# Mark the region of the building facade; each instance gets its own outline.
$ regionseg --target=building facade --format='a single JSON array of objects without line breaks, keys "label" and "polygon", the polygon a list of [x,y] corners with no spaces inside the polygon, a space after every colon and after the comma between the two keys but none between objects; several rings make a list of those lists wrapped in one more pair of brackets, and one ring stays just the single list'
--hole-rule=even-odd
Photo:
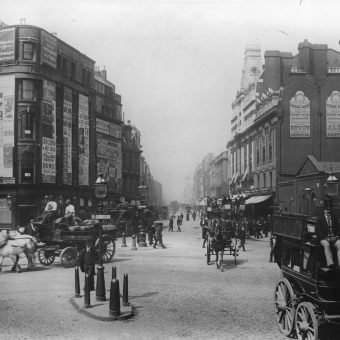
[{"label": "building facade", "polygon": [[[0,28],[0,193],[1,225],[25,224],[42,210],[46,195],[53,194],[61,209],[66,198],[71,198],[78,213],[82,211],[87,216],[93,211],[95,202],[92,185],[96,178],[98,169],[102,170],[98,164],[102,164],[101,158],[113,158],[117,160],[119,152],[97,156],[97,150],[102,147],[97,145],[97,134],[103,134],[107,122],[115,124],[119,130],[121,118],[119,114],[120,101],[114,96],[113,107],[108,109],[105,103],[100,109],[97,102],[98,90],[94,85],[105,82],[100,76],[95,78],[95,61],[53,35],[38,27],[27,25],[14,25]],[[107,139],[119,144],[119,131]],[[7,196],[11,197],[12,204],[10,213]],[[106,84],[110,90],[111,96],[114,89],[111,84]],[[113,177],[119,182],[119,169]],[[120,189],[118,183],[111,191]],[[101,119],[104,123],[97,129],[95,124],[101,125]],[[103,94],[104,101],[108,98]]]}]

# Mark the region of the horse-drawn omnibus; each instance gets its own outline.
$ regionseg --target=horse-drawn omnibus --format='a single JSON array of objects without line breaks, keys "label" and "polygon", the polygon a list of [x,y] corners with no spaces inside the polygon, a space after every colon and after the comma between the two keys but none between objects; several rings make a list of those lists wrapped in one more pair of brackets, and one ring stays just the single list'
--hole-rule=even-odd
[{"label": "horse-drawn omnibus", "polygon": [[315,220],[310,220],[304,215],[281,213],[273,216],[273,233],[276,237],[275,254],[275,260],[281,270],[281,276],[275,288],[274,299],[276,317],[279,329],[285,336],[296,335],[298,339],[317,340],[319,335],[319,327],[332,323],[340,324],[340,271],[327,269],[323,248],[316,240],[315,229]]}]

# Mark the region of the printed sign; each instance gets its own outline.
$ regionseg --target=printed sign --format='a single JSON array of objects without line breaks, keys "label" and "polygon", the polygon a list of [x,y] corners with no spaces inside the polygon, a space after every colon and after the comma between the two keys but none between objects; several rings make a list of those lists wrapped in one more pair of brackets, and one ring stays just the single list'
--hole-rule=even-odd
[{"label": "printed sign", "polygon": [[45,64],[50,66],[55,69],[57,68],[57,38],[50,34],[44,31],[42,31],[42,58],[43,64]]},{"label": "printed sign", "polygon": [[333,91],[330,97],[329,96],[326,102],[326,137],[333,138],[340,138],[340,93],[337,91]]},{"label": "printed sign", "polygon": [[294,97],[290,101],[290,137],[297,138],[310,138],[310,100],[306,97],[302,91],[298,91]]},{"label": "printed sign", "polygon": [[13,159],[14,137],[14,102],[15,80],[13,76],[4,76],[0,78],[0,177],[3,182],[8,180],[12,181],[13,177]]},{"label": "printed sign", "polygon": [[56,85],[54,81],[44,80],[43,83],[42,115],[42,120],[41,124],[42,128],[42,162],[41,160],[42,168],[42,183],[56,183]]},{"label": "printed sign", "polygon": [[81,94],[79,94],[79,113],[78,128],[79,162],[79,185],[89,185],[89,124],[88,101],[88,97]]},{"label": "printed sign", "polygon": [[64,90],[63,116],[63,183],[68,185],[72,185],[72,90],[65,87]]},{"label": "printed sign", "polygon": [[15,58],[15,28],[13,27],[11,28],[6,28],[0,29],[0,62],[8,60],[14,60]]}]

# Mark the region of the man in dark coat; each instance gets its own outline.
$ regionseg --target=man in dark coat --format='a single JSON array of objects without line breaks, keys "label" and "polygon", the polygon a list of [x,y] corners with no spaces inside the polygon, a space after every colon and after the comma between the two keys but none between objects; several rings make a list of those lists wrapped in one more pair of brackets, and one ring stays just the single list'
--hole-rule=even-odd
[{"label": "man in dark coat", "polygon": [[95,265],[98,255],[96,248],[93,246],[90,240],[86,240],[86,246],[80,253],[80,265],[81,271],[88,275],[89,281],[89,287],[90,291],[95,290],[94,285]]},{"label": "man in dark coat", "polygon": [[162,237],[163,223],[159,222],[155,222],[155,236],[156,240],[154,245],[153,248],[156,248],[158,243],[159,243],[159,247],[160,246],[164,249],[166,248],[163,243]]},{"label": "man in dark coat", "polygon": [[327,265],[330,269],[334,269],[335,267],[334,263],[331,248],[333,244],[337,251],[338,267],[340,264],[340,239],[339,241],[340,233],[339,222],[336,216],[332,215],[330,209],[325,208],[322,215],[317,219],[315,227],[315,232],[318,240],[323,247],[326,259]]},{"label": "man in dark coat", "polygon": [[168,231],[171,232],[169,231],[173,232],[173,227],[174,221],[173,216],[171,216],[169,222],[169,227]]}]

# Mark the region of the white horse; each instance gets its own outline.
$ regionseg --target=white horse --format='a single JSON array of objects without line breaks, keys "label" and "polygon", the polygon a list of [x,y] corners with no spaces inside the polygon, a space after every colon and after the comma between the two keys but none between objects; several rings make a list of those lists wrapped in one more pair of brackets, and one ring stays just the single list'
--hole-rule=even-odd
[{"label": "white horse", "polygon": [[20,254],[24,253],[28,260],[28,265],[27,270],[34,266],[35,253],[37,246],[37,240],[32,236],[24,234],[20,235],[21,234],[16,233],[9,235],[3,232],[0,235],[0,271],[1,273],[3,260],[6,257],[10,257],[14,264],[11,271],[21,272],[21,268],[18,263]]}]

